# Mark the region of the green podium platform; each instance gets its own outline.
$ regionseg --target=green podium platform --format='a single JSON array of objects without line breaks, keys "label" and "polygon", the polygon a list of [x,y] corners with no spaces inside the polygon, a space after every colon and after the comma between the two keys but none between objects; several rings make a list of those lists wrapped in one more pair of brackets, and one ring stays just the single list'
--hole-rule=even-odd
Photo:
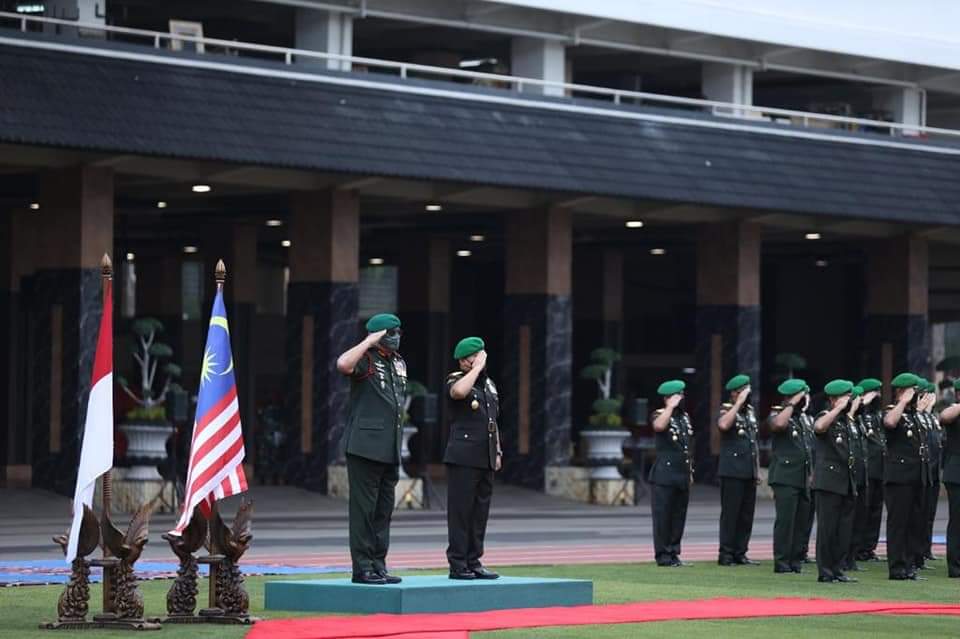
[{"label": "green podium platform", "polygon": [[445,576],[408,576],[398,585],[355,585],[348,579],[328,579],[267,582],[265,588],[265,609],[270,610],[288,610],[345,613],[389,613],[393,614],[455,612],[473,612],[490,610],[585,605],[593,604],[593,582],[588,580],[511,577],[503,576],[496,580],[459,581],[449,579]]}]

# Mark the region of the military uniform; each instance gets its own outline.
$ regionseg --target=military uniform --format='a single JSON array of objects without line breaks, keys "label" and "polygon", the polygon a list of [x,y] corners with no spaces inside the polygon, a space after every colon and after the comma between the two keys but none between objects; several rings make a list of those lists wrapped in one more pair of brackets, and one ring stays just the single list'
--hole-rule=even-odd
[{"label": "military uniform", "polygon": [[[769,467],[768,482],[774,492],[776,516],[773,533],[774,573],[800,572],[805,550],[803,532],[809,517],[810,501],[810,483],[812,468],[810,447],[804,431],[805,427],[798,415],[800,408],[795,406],[785,430],[774,430],[771,426],[772,453]],[[771,422],[785,407],[778,405],[773,407],[769,418]],[[783,394],[791,396],[804,389],[800,387],[795,392]]]},{"label": "military uniform", "polygon": [[[810,506],[805,524],[802,528],[800,545],[802,550],[801,553],[803,562],[808,563],[812,562],[809,558],[809,546],[816,515],[817,493],[811,490],[810,495]],[[816,467],[816,440],[813,417],[808,412],[801,412],[798,419],[803,426],[803,433],[810,453],[811,469],[811,477],[814,468]]]},{"label": "military uniform", "polygon": [[399,475],[400,452],[407,371],[404,360],[396,353],[389,353],[378,348],[371,348],[356,366],[351,377],[349,412],[346,429],[346,455],[349,489],[349,537],[354,576],[366,572],[386,574],[386,557],[389,545],[389,530]]},{"label": "military uniform", "polygon": [[[926,427],[929,463],[928,469],[929,481],[925,493],[926,524],[926,532],[924,536],[924,548],[923,555],[924,559],[932,557],[932,539],[941,486],[940,474],[943,443],[943,431],[938,416],[930,412],[925,412],[921,414]],[[935,388],[931,383],[928,387],[928,392],[935,392]]]},{"label": "military uniform", "polygon": [[886,432],[882,422],[882,415],[879,410],[868,407],[861,412],[862,425],[865,430],[867,453],[866,518],[857,559],[865,561],[876,558],[876,550],[879,538],[882,519],[884,495],[884,471],[886,456]]},{"label": "military uniform", "polygon": [[465,375],[459,371],[450,374],[445,382],[451,420],[448,441],[443,460],[446,465],[448,485],[448,502],[447,507],[448,541],[447,557],[452,575],[481,569],[480,560],[484,552],[484,542],[491,501],[496,460],[499,449],[499,436],[497,422],[499,411],[499,397],[496,385],[485,373],[481,373],[468,396],[460,401],[450,397],[450,388]]},{"label": "military uniform", "polygon": [[[656,563],[661,566],[680,566],[681,542],[685,526],[693,473],[692,450],[693,431],[689,415],[676,407],[671,414],[668,429],[655,433],[656,458],[649,472],[649,482],[653,485],[651,502],[655,556]],[[661,408],[654,412],[654,419],[660,416],[665,409]]]},{"label": "military uniform", "polygon": [[[746,556],[751,535],[756,503],[757,482],[759,475],[758,423],[752,406],[745,404],[736,416],[734,425],[726,431],[721,431],[721,447],[718,471],[721,487],[721,507],[718,564],[729,565],[751,563]],[[724,413],[731,409],[735,404],[726,403],[721,406]],[[746,376],[739,376],[728,383],[728,390],[738,378]],[[747,384],[743,383],[736,388],[741,388]]]},{"label": "military uniform", "polygon": [[856,564],[857,557],[863,553],[866,542],[868,526],[868,497],[867,490],[868,458],[867,437],[862,415],[858,413],[848,423],[850,434],[850,450],[853,464],[852,468],[856,493],[854,500],[854,511],[852,523],[851,542],[845,557],[845,565],[847,570],[859,570]]},{"label": "military uniform", "polygon": [[[960,578],[960,418],[945,425],[944,431],[945,435],[943,473],[943,480],[948,494],[949,516],[947,531],[946,555],[948,575],[954,578]],[[960,380],[954,384],[960,387]]]}]

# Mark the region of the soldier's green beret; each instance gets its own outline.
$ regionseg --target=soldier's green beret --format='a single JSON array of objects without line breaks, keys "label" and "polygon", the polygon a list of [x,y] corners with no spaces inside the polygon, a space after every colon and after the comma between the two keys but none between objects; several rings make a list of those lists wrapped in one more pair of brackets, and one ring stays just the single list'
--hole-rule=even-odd
[{"label": "soldier's green beret", "polygon": [[377,332],[383,330],[387,330],[400,327],[401,323],[398,317],[392,314],[383,313],[372,316],[367,322],[365,326],[366,330],[371,333]]},{"label": "soldier's green beret", "polygon": [[854,386],[852,382],[848,380],[839,379],[835,379],[826,384],[824,388],[825,394],[829,396],[837,396],[852,392]]},{"label": "soldier's green beret", "polygon": [[803,384],[803,389],[806,393],[811,391],[811,389],[808,383],[804,380],[800,379],[800,380]]},{"label": "soldier's green beret", "polygon": [[857,385],[861,387],[865,393],[873,391],[878,390],[882,387],[882,383],[879,379],[873,378],[863,378]]},{"label": "soldier's green beret", "polygon": [[854,385],[852,389],[852,396],[854,397],[858,397],[863,395],[864,393],[864,389],[859,385]]},{"label": "soldier's green beret", "polygon": [[779,385],[777,390],[781,395],[789,397],[801,392],[806,392],[806,383],[800,379],[792,378],[794,379],[788,379]]},{"label": "soldier's green beret", "polygon": [[671,380],[661,383],[657,391],[660,396],[667,396],[683,392],[685,388],[685,382],[681,380]]},{"label": "soldier's green beret", "polygon": [[924,380],[926,381],[925,388],[926,392],[931,393],[936,393],[936,385],[928,380]]},{"label": "soldier's green beret", "polygon": [[750,384],[750,377],[744,374],[738,374],[731,378],[727,383],[725,387],[726,391],[733,391],[744,387]]},{"label": "soldier's green beret", "polygon": [[895,388],[905,388],[917,386],[919,383],[919,378],[914,374],[905,372],[897,375],[891,382],[891,386]]},{"label": "soldier's green beret", "polygon": [[955,381],[954,379],[953,385],[954,389],[959,390],[960,390],[960,379],[956,379]]},{"label": "soldier's green beret", "polygon": [[928,386],[929,382],[924,378],[916,375],[917,379],[917,390],[922,393],[928,392]]},{"label": "soldier's green beret", "polygon": [[484,341],[478,337],[468,337],[459,341],[455,348],[454,355],[454,359],[464,359],[484,349],[485,345]]}]

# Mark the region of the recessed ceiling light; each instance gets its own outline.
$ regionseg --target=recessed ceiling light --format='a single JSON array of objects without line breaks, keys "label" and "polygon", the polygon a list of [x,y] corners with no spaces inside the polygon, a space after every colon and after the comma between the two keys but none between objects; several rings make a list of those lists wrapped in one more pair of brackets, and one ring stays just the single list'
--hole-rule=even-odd
[{"label": "recessed ceiling light", "polygon": [[817,232],[811,232],[805,234],[805,239],[810,240],[817,240],[821,239],[821,234]]},{"label": "recessed ceiling light", "polygon": [[384,259],[382,258],[370,258],[369,260],[369,264],[375,266],[384,264]]},{"label": "recessed ceiling light", "polygon": [[692,367],[687,367],[682,369],[683,374],[691,375],[696,373],[696,369]]},{"label": "recessed ceiling light", "polygon": [[191,245],[187,245],[183,247],[183,252],[189,254],[197,253],[199,249],[195,246]]},{"label": "recessed ceiling light", "polygon": [[625,223],[626,228],[642,228],[645,224],[639,220],[630,220]]},{"label": "recessed ceiling light", "polygon": [[443,209],[441,204],[432,203],[426,205],[425,208],[426,211],[433,212],[442,211]]},{"label": "recessed ceiling light", "polygon": [[126,259],[131,262],[135,260],[135,254],[132,252],[128,252],[126,255]]},{"label": "recessed ceiling light", "polygon": [[667,251],[663,248],[654,248],[650,250],[650,254],[656,256],[664,255]]},{"label": "recessed ceiling light", "polygon": [[29,206],[31,210],[39,210],[40,208],[40,204],[36,202],[32,202]]},{"label": "recessed ceiling light", "polygon": [[211,186],[204,184],[197,184],[192,186],[192,191],[196,193],[207,193],[212,190]]},{"label": "recessed ceiling light", "polygon": [[473,234],[475,235],[471,235],[469,239],[473,242],[482,242],[486,240],[485,235],[479,234]]},{"label": "recessed ceiling light", "polygon": [[281,245],[284,247],[290,247],[292,244],[291,240],[287,239],[283,240],[282,239]]},{"label": "recessed ceiling light", "polygon": [[157,208],[162,209],[167,208],[167,202],[165,201],[159,201],[155,204]]},{"label": "recessed ceiling light", "polygon": [[815,261],[815,265],[818,267],[824,267],[828,266],[828,261],[824,259],[819,259]]},{"label": "recessed ceiling light", "polygon": [[455,254],[459,257],[470,257],[473,253],[469,250],[458,250]]},{"label": "recessed ceiling light", "polygon": [[266,226],[271,227],[278,227],[283,225],[283,221],[279,219],[268,219],[266,222]]}]

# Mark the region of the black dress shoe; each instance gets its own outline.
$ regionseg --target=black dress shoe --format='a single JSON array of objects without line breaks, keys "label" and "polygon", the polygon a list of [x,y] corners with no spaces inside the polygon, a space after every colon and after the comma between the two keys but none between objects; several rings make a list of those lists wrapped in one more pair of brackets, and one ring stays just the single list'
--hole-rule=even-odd
[{"label": "black dress shoe", "polygon": [[718,558],[718,565],[723,566],[733,566],[737,565],[733,559],[729,558]]},{"label": "black dress shoe", "polygon": [[818,582],[821,583],[831,583],[835,581],[835,578],[822,575],[818,576]]},{"label": "black dress shoe", "polygon": [[929,560],[938,561],[939,557],[935,556],[932,552],[924,554],[925,559]]},{"label": "black dress shoe", "polygon": [[391,575],[385,570],[381,571],[378,571],[378,575],[383,578],[386,584],[398,584],[402,582],[402,578],[398,576]]},{"label": "black dress shoe", "polygon": [[808,557],[804,557],[802,560],[802,563],[807,564],[812,564],[816,563],[815,560]]},{"label": "black dress shoe", "polygon": [[893,574],[889,575],[889,580],[909,580],[911,576],[904,574]]},{"label": "black dress shoe", "polygon": [[948,577],[951,578],[960,578],[960,572],[958,572],[952,571],[948,573]]},{"label": "black dress shoe", "polygon": [[387,583],[385,579],[378,573],[374,571],[362,571],[362,572],[354,574],[351,581],[358,584],[377,585],[383,585]]},{"label": "black dress shoe", "polygon": [[460,580],[474,580],[477,578],[475,573],[471,570],[467,569],[459,569],[455,570],[451,570],[449,574],[449,579]]},{"label": "black dress shoe", "polygon": [[785,564],[776,564],[774,567],[774,574],[793,573],[794,571],[792,566]]},{"label": "black dress shoe", "polygon": [[482,579],[491,580],[499,578],[499,574],[488,569],[480,565],[479,567],[471,569],[476,579]]},{"label": "black dress shoe", "polygon": [[737,565],[760,565],[760,562],[752,560],[745,556],[741,557],[737,557],[734,561]]},{"label": "black dress shoe", "polygon": [[679,558],[675,558],[669,565],[672,567],[689,567],[693,564],[681,561]]},{"label": "black dress shoe", "polygon": [[793,572],[797,574],[802,574],[802,569],[800,565],[795,565],[791,567],[792,572]]},{"label": "black dress shoe", "polygon": [[841,574],[834,578],[835,581],[843,583],[858,583],[858,579],[850,577]]}]

